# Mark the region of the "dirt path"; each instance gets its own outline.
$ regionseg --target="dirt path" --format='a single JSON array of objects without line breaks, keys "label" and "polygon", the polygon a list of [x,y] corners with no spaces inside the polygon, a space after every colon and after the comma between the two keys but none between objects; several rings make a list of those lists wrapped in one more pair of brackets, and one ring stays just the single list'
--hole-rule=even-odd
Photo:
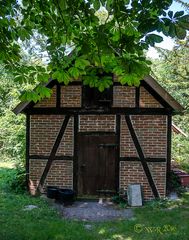
[{"label": "dirt path", "polygon": [[64,206],[61,204],[57,204],[56,202],[55,206],[59,211],[64,218],[69,219],[87,221],[103,221],[119,219],[129,219],[133,217],[133,213],[132,209],[117,209],[115,205],[109,202],[102,203],[85,201],[80,201],[82,202],[76,201],[73,205],[69,206]]}]

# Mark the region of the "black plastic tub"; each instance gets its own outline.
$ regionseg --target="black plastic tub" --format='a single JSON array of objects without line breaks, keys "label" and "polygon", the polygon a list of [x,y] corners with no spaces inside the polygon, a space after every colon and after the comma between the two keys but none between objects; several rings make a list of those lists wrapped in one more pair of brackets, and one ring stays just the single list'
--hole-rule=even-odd
[{"label": "black plastic tub", "polygon": [[58,200],[61,202],[68,204],[70,204],[74,202],[75,194],[73,190],[71,189],[59,189],[58,192]]},{"label": "black plastic tub", "polygon": [[59,194],[59,190],[58,187],[52,186],[47,186],[47,197],[53,199],[57,199]]}]

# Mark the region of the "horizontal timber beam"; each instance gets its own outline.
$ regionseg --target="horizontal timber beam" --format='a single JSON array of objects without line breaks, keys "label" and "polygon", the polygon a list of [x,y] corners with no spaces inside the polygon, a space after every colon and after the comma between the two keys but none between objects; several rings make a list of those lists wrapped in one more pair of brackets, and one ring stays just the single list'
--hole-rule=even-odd
[{"label": "horizontal timber beam", "polygon": [[[157,162],[161,163],[162,162],[166,162],[166,158],[145,158],[143,159],[147,162]],[[122,161],[140,161],[142,160],[138,157],[120,157],[119,160]]]},{"label": "horizontal timber beam", "polygon": [[[30,154],[29,159],[33,159],[36,160],[41,159],[45,160],[49,159],[50,156],[48,155],[49,156],[45,155],[31,155]],[[63,155],[65,156],[56,156],[55,155],[54,160],[73,160],[73,156],[67,156]]]},{"label": "horizontal timber beam", "polygon": [[47,115],[56,114],[61,115],[68,114],[73,115],[77,114],[81,115],[100,114],[115,114],[134,115],[168,115],[172,113],[172,110],[170,109],[158,108],[120,108],[100,109],[93,109],[75,108],[35,108],[31,109],[25,110],[26,113],[32,115]]}]

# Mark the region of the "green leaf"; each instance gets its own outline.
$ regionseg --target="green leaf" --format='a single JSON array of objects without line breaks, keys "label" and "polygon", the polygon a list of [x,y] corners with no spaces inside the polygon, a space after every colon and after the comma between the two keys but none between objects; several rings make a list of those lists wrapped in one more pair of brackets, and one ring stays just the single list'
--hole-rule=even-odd
[{"label": "green leaf", "polygon": [[20,96],[20,100],[25,102],[26,101],[34,101],[36,103],[39,99],[40,101],[40,98],[38,94],[36,92],[32,91],[26,91]]},{"label": "green leaf", "polygon": [[116,31],[112,37],[112,40],[115,42],[119,41],[120,37],[120,35],[119,31]]},{"label": "green leaf", "polygon": [[103,92],[105,88],[103,84],[100,84],[98,88],[99,91],[102,92]]},{"label": "green leaf", "polygon": [[82,70],[86,69],[84,68],[90,65],[90,62],[88,60],[80,58],[79,58],[77,59],[76,59],[75,63],[75,67],[78,68],[82,69]]},{"label": "green leaf", "polygon": [[65,0],[61,0],[60,2],[59,0],[59,5],[62,11],[64,11],[66,8],[66,1]]},{"label": "green leaf", "polygon": [[98,0],[94,0],[93,3],[93,7],[96,9],[94,10],[98,10],[100,7],[100,1]]},{"label": "green leaf", "polygon": [[173,15],[173,11],[168,11],[168,15],[172,20]]},{"label": "green leaf", "polygon": [[179,11],[174,14],[174,18],[177,18],[182,16],[183,14],[184,16],[184,11]]},{"label": "green leaf", "polygon": [[176,35],[176,32],[175,25],[171,23],[169,26],[169,28],[168,32],[169,36],[173,37],[173,39]]},{"label": "green leaf", "polygon": [[180,18],[179,17],[178,24],[179,26],[187,30],[189,30],[189,15],[186,15],[184,16]]},{"label": "green leaf", "polygon": [[129,85],[127,86],[134,86],[132,85],[136,86],[139,86],[140,82],[140,78],[134,73],[132,74],[127,74],[123,76],[120,77],[119,80],[122,85],[127,84]]},{"label": "green leaf", "polygon": [[122,75],[124,73],[123,69],[119,66],[117,66],[113,69],[113,73],[117,75]]},{"label": "green leaf", "polygon": [[89,85],[90,87],[94,87],[95,85],[98,81],[99,80],[97,76],[93,76],[88,75],[84,76],[83,76],[82,80],[83,78],[83,84],[85,85]]},{"label": "green leaf", "polygon": [[76,79],[78,79],[79,75],[80,77],[80,73],[78,69],[79,68],[73,67],[71,67],[68,71],[70,74],[72,76]]},{"label": "green leaf", "polygon": [[178,25],[175,26],[176,36],[180,39],[184,39],[186,36],[186,30],[182,28]]},{"label": "green leaf", "polygon": [[53,79],[56,79],[60,82],[65,82],[63,83],[67,85],[69,83],[70,79],[70,77],[68,73],[64,71],[58,70],[52,74]]},{"label": "green leaf", "polygon": [[124,2],[127,6],[130,2],[130,0],[124,0]]},{"label": "green leaf", "polygon": [[145,37],[147,38],[145,39],[147,43],[151,45],[152,46],[154,46],[155,43],[159,43],[163,41],[163,37],[160,36],[155,34],[149,34]]},{"label": "green leaf", "polygon": [[49,78],[49,74],[47,73],[37,73],[37,80],[40,82],[47,82]]},{"label": "green leaf", "polygon": [[52,89],[50,89],[44,86],[40,85],[36,88],[35,92],[41,97],[39,98],[46,98],[44,97],[50,98],[50,97],[52,93]]},{"label": "green leaf", "polygon": [[189,15],[184,15],[186,16],[181,17],[179,20],[183,22],[189,22]]}]

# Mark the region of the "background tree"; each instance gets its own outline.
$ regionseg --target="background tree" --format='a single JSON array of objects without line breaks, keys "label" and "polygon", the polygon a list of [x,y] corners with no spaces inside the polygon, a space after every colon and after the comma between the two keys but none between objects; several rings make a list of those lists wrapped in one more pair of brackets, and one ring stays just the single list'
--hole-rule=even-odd
[{"label": "background tree", "polygon": [[173,155],[173,159],[180,163],[182,167],[189,171],[189,110],[189,57],[188,59],[189,53],[189,36],[185,40],[181,41],[177,40],[174,49],[171,51],[158,48],[157,49],[160,55],[160,59],[153,60],[152,69],[152,73],[154,76],[160,83],[177,101],[181,103],[185,110],[183,114],[174,116],[173,119],[174,123],[182,129],[187,135],[187,137],[180,135],[173,135],[173,145],[172,149]]},{"label": "background tree", "polygon": [[3,65],[0,65],[0,151],[1,161],[11,161],[19,163],[24,162],[25,156],[25,127],[24,125],[25,119],[23,115],[17,116],[16,119],[12,110],[18,102],[18,97],[20,93],[19,90],[20,87],[25,87],[15,82],[12,75],[7,73]]}]

